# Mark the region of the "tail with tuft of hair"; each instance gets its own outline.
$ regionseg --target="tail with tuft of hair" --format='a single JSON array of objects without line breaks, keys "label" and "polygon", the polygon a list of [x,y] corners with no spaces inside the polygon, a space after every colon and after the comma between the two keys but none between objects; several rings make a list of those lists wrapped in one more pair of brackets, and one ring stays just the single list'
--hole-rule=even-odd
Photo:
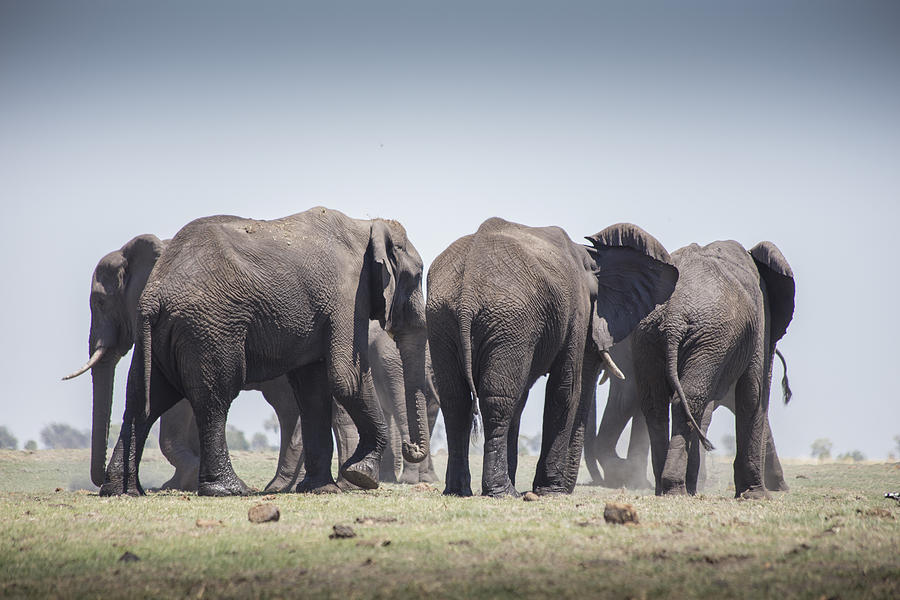
[{"label": "tail with tuft of hair", "polygon": [[467,384],[469,387],[472,402],[470,411],[472,427],[471,436],[473,441],[477,441],[480,431],[480,415],[478,407],[478,398],[473,376],[473,368],[471,336],[472,313],[464,308],[460,311],[459,320],[461,350],[463,362],[463,368],[465,375]]},{"label": "tail with tuft of hair", "polygon": [[783,366],[783,377],[781,383],[783,395],[783,402],[785,405],[789,403],[792,397],[792,391],[789,384],[786,361],[780,350],[776,348],[775,352]]}]

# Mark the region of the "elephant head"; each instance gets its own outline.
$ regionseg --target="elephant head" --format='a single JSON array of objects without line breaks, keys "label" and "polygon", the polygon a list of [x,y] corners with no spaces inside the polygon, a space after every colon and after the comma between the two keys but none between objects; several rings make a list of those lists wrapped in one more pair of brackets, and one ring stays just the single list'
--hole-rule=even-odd
[{"label": "elephant head", "polygon": [[585,238],[594,246],[587,249],[593,261],[591,266],[596,282],[596,288],[592,288],[593,312],[591,316],[591,337],[598,350],[603,353],[609,369],[618,371],[605,351],[628,336],[638,323],[658,305],[666,302],[674,290],[678,277],[678,271],[664,247],[653,237],[635,225],[625,223],[609,226],[596,234]]},{"label": "elephant head", "polygon": [[150,274],[164,247],[164,243],[155,236],[146,234],[134,238],[118,250],[105,255],[97,265],[92,278],[90,298],[91,320],[89,339],[89,360],[84,366],[62,379],[72,379],[91,369],[93,384],[93,400],[91,470],[92,481],[99,486],[104,483],[107,440],[112,402],[114,373],[117,362],[133,347],[138,300]]},{"label": "elephant head", "polygon": [[372,224],[370,237],[371,273],[371,319],[379,321],[382,326],[394,339],[399,350],[403,367],[408,422],[411,441],[403,441],[403,455],[406,460],[414,463],[423,461],[429,454],[429,436],[425,390],[425,350],[426,339],[424,299],[422,291],[422,279],[423,263],[418,253],[407,237],[405,229],[398,222],[376,219]]}]

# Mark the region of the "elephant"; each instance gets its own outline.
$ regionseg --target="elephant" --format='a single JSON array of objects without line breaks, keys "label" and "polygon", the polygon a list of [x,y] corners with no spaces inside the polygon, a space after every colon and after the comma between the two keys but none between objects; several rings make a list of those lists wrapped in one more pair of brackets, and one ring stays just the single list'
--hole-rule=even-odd
[{"label": "elephant", "polygon": [[494,217],[485,221],[475,233],[456,240],[433,261],[428,273],[427,326],[437,387],[447,434],[448,460],[444,494],[467,496],[472,494],[468,458],[469,433],[480,411],[484,432],[482,494],[489,496],[518,496],[515,484],[519,422],[529,389],[540,376],[549,373],[544,406],[542,445],[532,488],[537,495],[573,492],[582,450],[587,404],[602,369],[619,374],[607,350],[627,336],[643,317],[672,294],[678,274],[662,244],[638,227],[630,224],[613,225],[590,237],[591,246],[575,244],[560,227],[529,227]]},{"label": "elephant", "polygon": [[[402,371],[402,361],[396,345],[374,320],[370,323],[369,340],[369,354],[374,388],[389,428],[389,442],[382,457],[379,479],[387,483],[398,483],[411,484],[436,482],[437,478],[430,453],[424,462],[413,463],[403,458],[400,449],[401,440],[408,435]],[[334,428],[339,462],[343,463],[350,455],[358,442],[358,434],[346,411],[335,404]],[[425,390],[427,409],[429,438],[433,432],[439,410],[439,400],[434,384],[430,352],[426,350],[425,359]],[[339,479],[338,485],[347,485]]]},{"label": "elephant", "polygon": [[[119,249],[105,255],[98,263],[92,275],[90,299],[91,323],[89,338],[89,360],[84,366],[62,379],[72,379],[90,370],[93,382],[93,400],[91,462],[91,480],[99,487],[104,482],[107,442],[113,396],[113,384],[116,365],[133,346],[138,302],[150,273],[168,243],[151,234],[143,234],[133,238]],[[176,470],[172,478],[163,485],[164,489],[196,490],[199,464],[199,441],[190,405],[183,401],[162,417],[160,431],[160,449]],[[266,487],[266,491],[286,491],[297,479],[299,463],[299,451],[292,449],[291,438],[299,413],[290,385],[285,376],[256,386],[276,412],[282,431],[280,455],[276,474]]]},{"label": "elephant", "polygon": [[[631,343],[631,336],[610,350],[613,359],[626,375],[625,380],[611,379],[607,401],[598,430],[596,422],[596,404],[590,405],[584,452],[586,465],[595,484],[613,488],[625,487],[635,489],[654,488],[647,478],[647,471],[650,441],[646,423],[636,391]],[[766,462],[764,471],[766,488],[771,491],[788,491],[789,487],[785,480],[769,425],[767,420]],[[632,423],[626,459],[619,457],[616,451],[616,445],[629,419]],[[788,403],[792,395],[787,374],[786,362],[781,352],[776,348],[776,355],[781,360],[784,371],[782,386],[784,402]],[[716,408],[723,406],[735,414],[734,394],[731,390],[721,399],[716,401]],[[705,454],[701,454],[701,462],[698,477],[698,489],[702,488],[704,477]],[[601,475],[598,465],[603,469]]]},{"label": "elephant", "polygon": [[107,467],[100,495],[143,495],[138,472],[143,445],[152,423],[184,396],[189,400],[197,421],[200,442],[199,495],[245,495],[251,490],[235,475],[225,443],[225,421],[230,404],[242,387],[287,375],[298,403],[305,458],[305,475],[296,490],[307,492],[339,491],[331,474],[333,447],[331,436],[332,397],[347,410],[361,437],[354,454],[339,467],[343,478],[363,489],[377,488],[381,456],[387,443],[387,428],[375,397],[368,357],[369,320],[376,320],[395,339],[401,357],[410,440],[402,440],[402,456],[411,462],[422,462],[429,454],[424,375],[426,333],[421,258],[399,222],[384,219],[358,220],[322,206],[269,222],[221,214],[194,220],[179,230],[161,254],[139,299],[134,350],[126,390],[126,403],[120,435]]},{"label": "elephant", "polygon": [[[768,496],[765,477],[766,447],[772,442],[767,413],[775,348],[793,318],[795,285],[790,265],[773,242],[763,241],[748,251],[736,241],[718,241],[702,247],[694,243],[672,253],[672,258],[681,275],[670,299],[639,322],[632,335],[634,383],[648,429],[656,494],[696,494],[701,444],[708,449],[712,447],[705,435],[714,407],[733,393],[737,452],[734,462],[735,497],[760,498]],[[672,412],[671,436],[669,432],[669,406]]]}]

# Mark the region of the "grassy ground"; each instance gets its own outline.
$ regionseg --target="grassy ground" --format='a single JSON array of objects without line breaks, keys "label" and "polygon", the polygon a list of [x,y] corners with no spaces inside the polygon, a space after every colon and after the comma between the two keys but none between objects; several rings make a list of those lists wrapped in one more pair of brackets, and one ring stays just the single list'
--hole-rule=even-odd
[{"label": "grassy ground", "polygon": [[[142,498],[104,498],[77,488],[87,485],[88,451],[0,452],[0,597],[277,597],[300,596],[348,598],[458,597],[765,598],[900,598],[900,506],[882,497],[885,491],[900,491],[900,466],[891,464],[784,465],[791,491],[766,501],[748,502],[731,499],[729,464],[722,462],[711,465],[712,482],[705,494],[692,498],[657,498],[649,494],[579,485],[574,495],[532,501],[442,497],[439,486],[426,489],[386,484],[377,490],[322,497],[290,494],[239,498],[202,498],[190,493],[151,493]],[[275,469],[274,454],[234,453],[235,470],[251,485],[263,487]],[[605,525],[602,514],[607,501],[625,501],[635,506],[641,522],[635,526]],[[162,483],[172,472],[157,451],[148,451],[141,466],[144,483]],[[256,525],[247,520],[249,507],[267,501],[280,507],[281,521]],[[519,468],[519,490],[529,488],[535,460],[524,458]],[[357,538],[329,539],[333,524],[353,526]],[[473,480],[479,480],[478,461],[473,459]],[[119,560],[128,551],[141,560]],[[437,457],[439,474],[445,462]]]}]

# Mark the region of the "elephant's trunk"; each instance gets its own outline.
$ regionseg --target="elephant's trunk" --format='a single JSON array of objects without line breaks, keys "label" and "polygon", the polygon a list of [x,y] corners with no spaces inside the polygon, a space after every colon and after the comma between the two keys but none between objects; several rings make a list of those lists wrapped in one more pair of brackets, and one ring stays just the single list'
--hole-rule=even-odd
[{"label": "elephant's trunk", "polygon": [[113,395],[113,386],[116,361],[105,361],[92,369],[93,395],[92,437],[91,454],[91,479],[95,485],[100,486],[105,482],[106,453]]},{"label": "elephant's trunk", "polygon": [[87,362],[81,368],[70,374],[62,378],[62,380],[67,380],[72,379],[81,375],[90,369],[92,369],[102,358],[106,351],[106,348],[101,346],[95,350]]},{"label": "elephant's trunk", "polygon": [[423,461],[430,455],[429,434],[425,388],[425,371],[426,331],[423,318],[419,326],[405,328],[403,332],[395,332],[395,340],[402,360],[407,413],[409,427],[410,441],[403,440],[402,451],[404,459],[412,463],[418,463]]}]

